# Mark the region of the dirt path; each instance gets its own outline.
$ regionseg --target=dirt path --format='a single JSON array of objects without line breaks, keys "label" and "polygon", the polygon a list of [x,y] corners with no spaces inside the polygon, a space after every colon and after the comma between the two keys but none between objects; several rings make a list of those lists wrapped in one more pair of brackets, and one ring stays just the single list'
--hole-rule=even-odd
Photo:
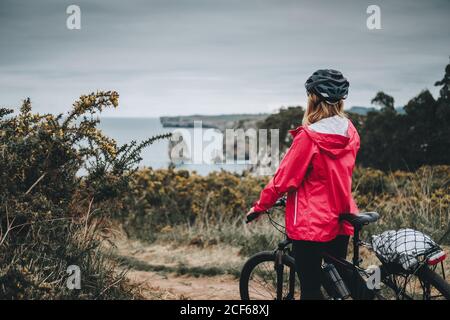
[{"label": "dirt path", "polygon": [[156,272],[140,271],[130,271],[127,276],[134,283],[141,284],[141,295],[148,299],[186,299],[195,300],[199,299],[208,300],[219,300],[223,299],[232,300],[239,300],[239,293],[238,282],[234,277],[226,276],[203,277],[181,276],[174,274],[168,274],[164,275]]},{"label": "dirt path", "polygon": [[244,261],[243,257],[239,256],[237,249],[229,246],[214,246],[206,248],[201,248],[194,246],[175,247],[170,245],[146,245],[138,241],[122,240],[116,243],[115,255],[129,270],[127,276],[132,283],[139,285],[141,295],[147,299],[240,299],[237,275]]}]

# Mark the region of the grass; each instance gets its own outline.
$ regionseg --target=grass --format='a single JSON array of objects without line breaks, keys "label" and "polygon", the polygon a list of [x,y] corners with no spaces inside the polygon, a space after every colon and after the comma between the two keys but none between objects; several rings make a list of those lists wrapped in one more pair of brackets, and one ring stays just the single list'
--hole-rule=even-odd
[{"label": "grass", "polygon": [[238,248],[229,245],[219,244],[200,246],[187,243],[162,241],[151,243],[128,239],[124,236],[117,238],[113,247],[104,247],[104,251],[111,261],[118,264],[121,268],[135,271],[154,272],[164,275],[171,274],[179,276],[185,275],[196,277],[206,277],[224,275],[238,276],[246,257],[241,255]]},{"label": "grass", "polygon": [[[246,225],[242,216],[230,222],[225,222],[221,224],[212,224],[200,223],[192,225],[186,224],[177,225],[166,231],[157,234],[155,243],[173,243],[179,245],[188,244],[202,248],[219,244],[225,244],[239,249],[238,254],[244,257],[250,256],[260,251],[275,249],[278,242],[284,239],[284,235],[275,229],[269,222],[267,217],[263,217],[259,222]],[[282,224],[283,214],[278,209],[274,214],[275,221]]]}]

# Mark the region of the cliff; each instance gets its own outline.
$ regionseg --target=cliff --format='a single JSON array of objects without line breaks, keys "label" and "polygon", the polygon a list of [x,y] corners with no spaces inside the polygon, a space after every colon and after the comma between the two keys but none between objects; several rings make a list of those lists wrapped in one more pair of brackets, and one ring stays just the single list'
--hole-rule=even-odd
[{"label": "cliff", "polygon": [[241,127],[241,125],[248,122],[253,123],[264,120],[269,114],[225,114],[223,115],[201,115],[179,116],[164,116],[159,118],[163,127],[176,127],[190,128],[194,127],[194,121],[202,121],[202,128],[215,128],[223,131],[228,128],[234,128]]}]

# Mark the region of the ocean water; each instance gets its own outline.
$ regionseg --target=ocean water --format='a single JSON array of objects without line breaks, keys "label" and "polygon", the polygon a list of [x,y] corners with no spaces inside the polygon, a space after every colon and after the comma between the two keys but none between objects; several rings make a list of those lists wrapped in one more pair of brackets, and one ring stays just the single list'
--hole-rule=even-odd
[{"label": "ocean water", "polygon": [[[141,141],[156,135],[166,133],[173,132],[179,128],[163,128],[160,122],[159,118],[102,118],[99,127],[104,133],[117,141],[119,145],[133,141],[131,140]],[[169,141],[165,139],[156,142],[143,150],[142,157],[141,167],[151,167],[155,169],[167,168],[170,164],[169,149]],[[199,164],[189,163],[176,164],[177,168],[196,172],[202,175],[206,175],[210,172],[224,170],[234,172],[241,172],[249,166],[243,164],[213,164],[203,163]],[[183,129],[182,131],[190,133],[191,140],[193,136],[193,129]],[[185,139],[186,137],[183,133]]]}]

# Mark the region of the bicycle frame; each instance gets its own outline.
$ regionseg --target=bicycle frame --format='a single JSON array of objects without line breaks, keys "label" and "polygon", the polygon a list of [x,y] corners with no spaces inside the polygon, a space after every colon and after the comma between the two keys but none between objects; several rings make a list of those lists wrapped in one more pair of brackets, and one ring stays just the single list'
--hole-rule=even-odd
[{"label": "bicycle frame", "polygon": [[[283,273],[284,271],[283,256],[286,252],[290,256],[290,251],[287,247],[292,243],[292,239],[287,238],[279,243],[278,247],[275,251],[276,256],[274,268],[277,274],[277,299],[282,301],[283,297],[282,295],[283,293]],[[284,298],[287,300],[292,300],[294,295],[295,289],[295,284],[296,274],[295,270],[290,270],[289,281],[289,292],[287,297]]]},{"label": "bicycle frame", "polygon": [[[364,224],[359,225],[354,224],[354,234],[352,238],[353,253],[353,257],[349,260],[340,257],[336,257],[327,252],[323,252],[322,256],[325,262],[333,264],[344,282],[347,286],[353,299],[372,299],[376,297],[384,299],[379,290],[366,287],[366,277],[372,274],[360,267],[361,261],[359,248],[363,246],[373,251],[372,245],[360,239],[360,233]],[[277,299],[293,299],[295,291],[296,272],[294,268],[290,267],[289,282],[289,292],[287,296],[283,298],[283,276],[284,270],[283,255],[287,255],[291,260],[290,264],[295,264],[295,260],[291,253],[289,246],[293,241],[288,238],[287,234],[283,231],[284,227],[273,220],[269,215],[269,219],[272,224],[278,231],[287,237],[278,243],[278,247],[274,251],[275,256],[274,269],[276,271],[277,285],[276,291]],[[406,272],[399,270],[397,266],[386,261],[377,254],[377,258],[382,263],[379,267],[380,276],[379,280],[395,291],[396,296],[413,299],[406,294],[404,288],[400,287],[396,280],[391,277],[391,275],[400,275],[405,277],[404,287],[406,286],[408,275],[414,275],[427,261],[421,261],[414,272]],[[340,297],[333,294],[334,290],[324,282],[321,282],[329,295],[334,298],[340,299]],[[440,262],[444,278],[445,280],[445,273],[442,260]],[[282,203],[279,207],[283,206]]]},{"label": "bicycle frame", "polygon": [[[336,257],[326,252],[322,253],[324,260],[335,265],[339,272],[346,271],[352,274],[351,292],[355,292],[354,288],[357,284],[357,277],[360,277],[361,272],[366,273],[360,266],[361,261],[359,251],[360,246],[366,246],[371,248],[371,246],[360,240],[360,228],[354,228],[354,235],[352,239],[353,251],[353,255],[351,262],[345,259],[338,257]],[[285,252],[290,255],[290,251],[288,247],[293,241],[286,237],[287,238],[278,243],[278,247],[275,251],[277,258],[274,267],[277,273],[277,299],[282,299],[282,287],[283,283],[282,279],[284,266],[282,262],[282,256]],[[289,284],[290,288],[288,297],[284,297],[288,299],[294,296],[295,277],[296,277],[295,271],[290,270],[293,272],[290,275]],[[346,283],[347,287],[350,283]]]}]

